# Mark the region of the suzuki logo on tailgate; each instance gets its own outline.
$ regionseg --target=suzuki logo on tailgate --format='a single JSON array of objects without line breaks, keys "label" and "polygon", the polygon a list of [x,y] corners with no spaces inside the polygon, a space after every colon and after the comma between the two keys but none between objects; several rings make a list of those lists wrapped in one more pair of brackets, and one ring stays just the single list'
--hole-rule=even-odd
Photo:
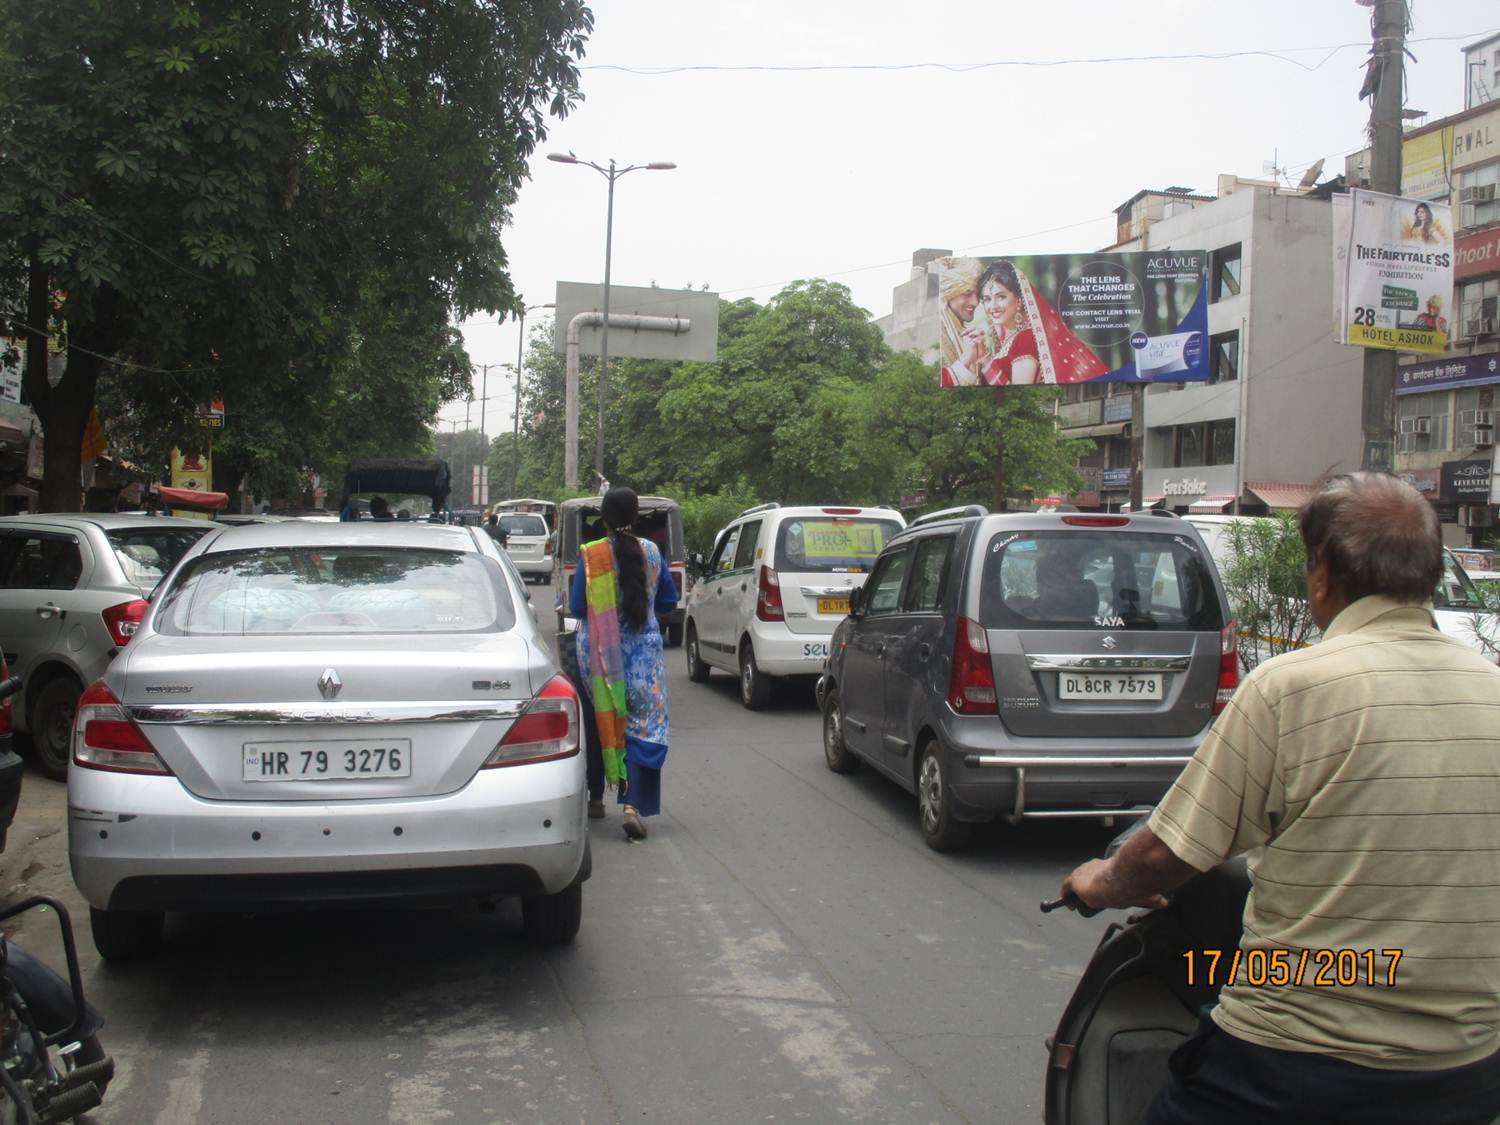
[{"label": "suzuki logo on tailgate", "polygon": [[1115,639],[1111,636],[1106,636],[1102,638],[1101,643],[1105,649],[1112,650],[1116,647],[1117,643]]},{"label": "suzuki logo on tailgate", "polygon": [[324,670],[318,681],[318,688],[323,697],[328,700],[333,700],[339,693],[342,687],[342,682],[335,669],[330,667]]}]

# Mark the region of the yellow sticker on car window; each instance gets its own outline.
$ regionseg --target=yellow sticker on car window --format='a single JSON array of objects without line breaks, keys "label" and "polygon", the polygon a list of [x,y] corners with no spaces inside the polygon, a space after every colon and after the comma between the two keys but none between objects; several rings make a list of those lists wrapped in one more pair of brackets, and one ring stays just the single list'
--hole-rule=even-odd
[{"label": "yellow sticker on car window", "polygon": [[884,527],[875,523],[855,523],[851,521],[831,522],[802,521],[803,553],[808,560],[837,560],[874,559],[880,552],[884,544]]}]

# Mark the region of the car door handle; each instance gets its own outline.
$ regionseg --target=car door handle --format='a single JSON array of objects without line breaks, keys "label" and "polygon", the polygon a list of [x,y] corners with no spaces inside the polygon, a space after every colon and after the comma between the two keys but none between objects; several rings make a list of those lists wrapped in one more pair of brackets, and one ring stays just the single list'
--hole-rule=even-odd
[{"label": "car door handle", "polygon": [[55,616],[59,618],[65,617],[65,611],[53,603],[49,603],[36,607],[35,611],[39,617],[45,620],[50,619]]},{"label": "car door handle", "polygon": [[715,593],[717,597],[722,597],[724,591],[721,585],[715,588]]},{"label": "car door handle", "polygon": [[748,582],[743,582],[740,588],[741,591],[744,591],[748,589]]}]

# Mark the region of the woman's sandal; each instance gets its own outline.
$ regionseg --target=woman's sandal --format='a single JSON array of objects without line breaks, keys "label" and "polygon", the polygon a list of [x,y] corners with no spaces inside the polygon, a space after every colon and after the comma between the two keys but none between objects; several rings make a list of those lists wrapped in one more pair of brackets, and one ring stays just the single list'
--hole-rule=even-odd
[{"label": "woman's sandal", "polygon": [[626,835],[633,840],[644,840],[647,836],[647,830],[639,817],[636,809],[632,806],[626,805],[623,811],[623,828]]}]

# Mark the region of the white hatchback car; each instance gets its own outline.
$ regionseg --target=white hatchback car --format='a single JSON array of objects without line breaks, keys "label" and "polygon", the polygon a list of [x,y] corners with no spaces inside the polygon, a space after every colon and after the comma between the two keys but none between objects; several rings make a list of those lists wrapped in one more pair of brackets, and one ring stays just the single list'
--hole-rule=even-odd
[{"label": "white hatchback car", "polygon": [[715,667],[738,674],[743,704],[751,710],[763,709],[769,701],[773,678],[820,675],[828,652],[829,638],[849,610],[849,593],[862,585],[887,540],[906,525],[901,515],[892,509],[842,506],[783,507],[774,502],[744,511],[718,534],[715,549],[689,595],[686,608],[686,657],[690,679],[704,683]]},{"label": "white hatchback car", "polygon": [[391,522],[286,522],[229,529],[191,551],[162,587],[129,645],[79,700],[69,776],[69,849],[74,880],[90,905],[94,943],[106,959],[146,956],[160,943],[166,911],[250,911],[336,905],[439,904],[521,895],[525,929],[536,941],[567,942],[579,930],[582,883],[590,873],[578,698],[552,661],[515,573],[479,528]]},{"label": "white hatchback car", "polygon": [[545,582],[550,576],[553,568],[553,541],[550,530],[544,518],[538,514],[506,512],[499,515],[498,525],[506,537],[505,550],[526,582],[539,581]]}]

